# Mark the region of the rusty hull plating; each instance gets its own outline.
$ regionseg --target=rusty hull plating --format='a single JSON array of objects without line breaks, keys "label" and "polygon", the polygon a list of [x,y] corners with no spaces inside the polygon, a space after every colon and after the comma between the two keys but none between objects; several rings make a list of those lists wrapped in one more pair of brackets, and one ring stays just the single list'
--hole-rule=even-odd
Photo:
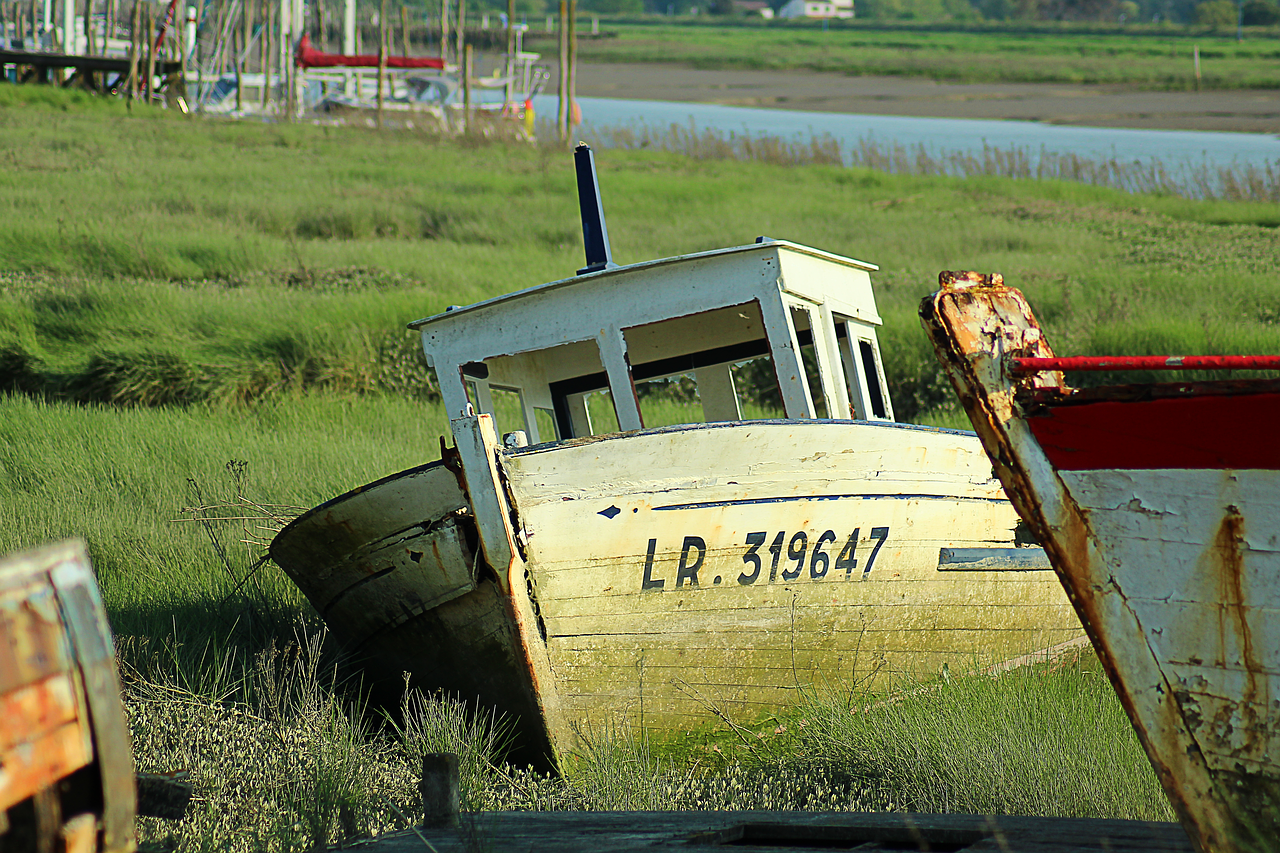
[{"label": "rusty hull plating", "polygon": [[[1178,386],[1133,386],[1076,393],[1056,370],[1018,374],[1014,364],[1054,356],[1023,295],[996,276],[942,272],[939,292],[921,302],[920,315],[937,353],[1012,502],[1043,545],[1111,679],[1168,796],[1197,848],[1208,853],[1260,853],[1280,846],[1280,703],[1275,682],[1280,676],[1280,636],[1271,625],[1280,603],[1280,475],[1269,451],[1238,435],[1256,427],[1257,412],[1275,412],[1280,386],[1269,380]],[[1205,430],[1220,445],[1236,444],[1235,457],[1219,465],[1174,456],[1108,468],[1071,460],[1090,444],[1133,442],[1135,459],[1149,436],[1128,425],[1111,432],[1066,431],[1058,449],[1047,452],[1035,433],[1047,434],[1045,418],[1069,408],[1110,406],[1111,418],[1129,401],[1161,397],[1201,406],[1206,395],[1242,401],[1254,424]]]}]

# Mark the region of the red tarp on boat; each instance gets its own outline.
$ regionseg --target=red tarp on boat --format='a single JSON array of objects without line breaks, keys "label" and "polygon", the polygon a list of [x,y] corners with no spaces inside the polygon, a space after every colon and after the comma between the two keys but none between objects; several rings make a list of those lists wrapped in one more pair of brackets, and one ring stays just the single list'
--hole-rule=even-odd
[{"label": "red tarp on boat", "polygon": [[[342,55],[325,53],[312,47],[308,35],[304,34],[299,42],[295,56],[296,66],[303,68],[328,67],[378,67],[380,58],[376,55]],[[444,59],[437,57],[404,57],[388,55],[386,61],[387,68],[420,68],[443,69],[445,65]]]}]

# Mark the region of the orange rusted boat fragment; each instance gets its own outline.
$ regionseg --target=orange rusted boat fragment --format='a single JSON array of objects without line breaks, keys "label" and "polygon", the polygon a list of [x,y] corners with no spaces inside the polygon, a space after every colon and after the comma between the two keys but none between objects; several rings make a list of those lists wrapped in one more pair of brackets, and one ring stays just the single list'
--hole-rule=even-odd
[{"label": "orange rusted boat fragment", "polygon": [[[1144,745],[1151,763],[1195,845],[1207,853],[1258,853],[1280,849],[1280,520],[1280,445],[1275,439],[1280,413],[1280,382],[1268,379],[1072,388],[1057,367],[1118,369],[1114,359],[1045,361],[1054,356],[1023,295],[996,275],[942,273],[940,291],[923,301],[919,314],[939,356],[1015,507],[1045,548]],[[1146,359],[1142,367],[1183,368],[1187,358]],[[1258,357],[1229,366],[1264,368],[1272,362]]]},{"label": "orange rusted boat fragment", "polygon": [[123,711],[112,643],[97,585],[83,543],[71,541],[0,560],[0,849],[7,851],[97,851],[127,853],[135,849],[135,793],[131,745]]}]

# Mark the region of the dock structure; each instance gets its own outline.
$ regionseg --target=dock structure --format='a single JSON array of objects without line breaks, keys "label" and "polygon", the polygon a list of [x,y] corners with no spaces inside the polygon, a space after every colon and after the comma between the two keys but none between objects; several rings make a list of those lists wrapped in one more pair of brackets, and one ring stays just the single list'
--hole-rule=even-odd
[{"label": "dock structure", "polygon": [[867,813],[739,811],[735,812],[485,812],[462,816],[458,826],[421,827],[390,834],[359,845],[363,853],[419,853],[427,848],[443,853],[460,853],[477,849],[502,853],[553,851],[561,853],[652,853],[666,849],[695,853],[720,851],[810,853],[833,850],[971,853],[1080,853],[1194,853],[1190,840],[1178,823],[1073,818]]},{"label": "dock structure", "polygon": [[[127,57],[93,56],[6,49],[0,49],[0,65],[18,68],[16,83],[54,83],[57,71],[72,70],[69,75],[64,74],[61,83],[63,87],[80,86],[98,91],[108,91],[124,83],[130,73],[130,61]],[[178,60],[156,60],[156,75],[164,77],[182,72],[182,62]]]}]

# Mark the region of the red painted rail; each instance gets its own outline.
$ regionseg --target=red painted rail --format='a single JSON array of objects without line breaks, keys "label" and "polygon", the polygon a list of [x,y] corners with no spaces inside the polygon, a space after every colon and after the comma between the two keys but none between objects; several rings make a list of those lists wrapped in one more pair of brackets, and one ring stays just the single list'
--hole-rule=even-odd
[{"label": "red painted rail", "polygon": [[1204,356],[1076,357],[1042,357],[1010,359],[1010,367],[1013,373],[1023,374],[1046,371],[1195,370],[1280,370],[1280,356],[1238,356]]}]

